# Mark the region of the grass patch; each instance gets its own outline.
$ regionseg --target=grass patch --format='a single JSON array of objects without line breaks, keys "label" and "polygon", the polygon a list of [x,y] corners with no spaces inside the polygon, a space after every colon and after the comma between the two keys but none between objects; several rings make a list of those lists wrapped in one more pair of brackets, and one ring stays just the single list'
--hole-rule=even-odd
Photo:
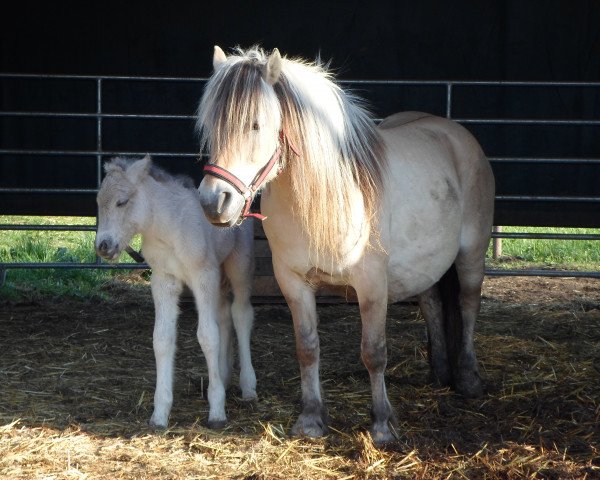
[{"label": "grass patch", "polygon": [[[0,289],[0,295],[6,298],[17,299],[28,298],[33,299],[46,296],[106,297],[104,285],[130,273],[132,270],[63,268],[17,268],[7,270],[5,285]],[[96,259],[94,247],[95,231],[30,231],[0,230],[0,263],[94,263]],[[19,225],[85,225],[94,226],[96,219],[92,217],[43,217],[21,216],[0,216],[0,224]],[[124,252],[118,260],[123,263],[132,263],[131,259]],[[132,244],[132,248],[140,248],[141,238],[135,238]]]},{"label": "grass patch", "polygon": [[[502,239],[502,256],[497,259],[492,259],[492,247],[488,248],[487,261],[487,267],[496,269],[509,268],[547,268],[561,270],[595,271],[600,270],[600,240],[555,240],[533,239]],[[503,233],[524,233],[581,234],[600,234],[600,229],[535,227],[503,227]]]}]

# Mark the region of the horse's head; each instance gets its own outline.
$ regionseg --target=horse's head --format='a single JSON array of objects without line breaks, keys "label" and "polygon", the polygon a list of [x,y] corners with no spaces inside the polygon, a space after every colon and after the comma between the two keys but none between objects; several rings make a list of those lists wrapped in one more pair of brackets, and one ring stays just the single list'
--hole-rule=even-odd
[{"label": "horse's head", "polygon": [[205,176],[199,187],[200,199],[205,215],[212,224],[220,226],[234,226],[249,215],[249,206],[257,190],[277,175],[281,151],[280,141],[281,121],[280,105],[273,86],[279,81],[283,61],[277,49],[268,57],[257,48],[253,55],[244,57],[233,55],[227,57],[219,47],[215,47],[213,62],[214,72],[207,84],[198,111],[198,127],[202,134],[202,144],[210,150],[211,158],[205,170]]},{"label": "horse's head", "polygon": [[139,186],[148,176],[152,164],[149,156],[139,160],[133,160],[121,158],[116,158],[105,164],[106,176],[102,183],[97,196],[98,216],[98,225],[95,242],[96,251],[99,256],[109,260],[115,260],[127,246],[135,234],[139,233],[147,208],[145,199],[141,197]]}]

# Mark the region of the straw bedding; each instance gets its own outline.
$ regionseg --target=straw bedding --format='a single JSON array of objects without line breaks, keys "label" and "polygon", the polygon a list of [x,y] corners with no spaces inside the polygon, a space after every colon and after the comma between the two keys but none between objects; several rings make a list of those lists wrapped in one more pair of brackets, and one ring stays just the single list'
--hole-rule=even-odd
[{"label": "straw bedding", "polygon": [[368,436],[370,392],[367,373],[360,361],[359,340],[360,327],[356,304],[319,305],[322,358],[322,381],[331,420],[329,436],[315,440],[286,437],[298,413],[299,381],[290,315],[284,305],[257,305],[253,350],[260,399],[254,403],[242,403],[237,386],[230,389],[227,401],[229,424],[223,432],[212,432],[202,425],[207,416],[205,364],[195,337],[194,309],[190,302],[183,302],[178,345],[175,396],[169,430],[155,432],[146,425],[151,413],[154,384],[152,341],[153,308],[147,286],[119,281],[104,286],[110,300],[41,300],[17,303],[3,301],[0,316],[0,477],[6,478],[205,478],[270,479],[307,478],[600,478],[600,282],[593,280],[521,278],[487,278],[482,311],[477,327],[476,346],[487,391],[482,398],[470,401],[428,385],[424,325],[415,305],[393,305],[389,311],[388,393],[399,417],[398,442],[376,449]]}]

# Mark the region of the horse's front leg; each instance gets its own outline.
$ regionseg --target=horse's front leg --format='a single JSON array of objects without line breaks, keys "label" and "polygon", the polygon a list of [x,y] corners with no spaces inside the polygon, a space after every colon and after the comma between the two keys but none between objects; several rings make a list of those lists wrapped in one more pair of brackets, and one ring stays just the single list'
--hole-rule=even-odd
[{"label": "horse's front leg", "polygon": [[209,405],[209,415],[207,424],[209,428],[216,429],[222,428],[226,425],[225,402],[225,387],[221,376],[220,359],[220,349],[219,314],[220,289],[219,291],[220,277],[219,267],[205,271],[191,282],[190,287],[194,295],[198,316],[197,338],[204,354],[207,366],[209,380],[207,394]]},{"label": "horse's front leg", "polygon": [[396,418],[388,398],[385,383],[385,371],[387,364],[386,328],[387,306],[387,286],[385,270],[379,275],[374,274],[379,270],[366,268],[361,272],[359,279],[353,283],[358,296],[362,325],[361,357],[369,373],[372,393],[372,420],[371,435],[374,443],[383,443],[393,441],[395,437],[393,430],[396,425]]},{"label": "horse's front leg", "polygon": [[319,339],[317,330],[318,320],[314,290],[297,274],[282,266],[274,259],[274,272],[281,290],[291,311],[294,327],[297,359],[300,365],[302,400],[302,411],[292,429],[292,435],[305,435],[311,437],[317,437],[323,435],[326,430],[326,412],[322,400],[319,375],[319,361],[320,354]]},{"label": "horse's front leg", "polygon": [[152,276],[151,287],[155,310],[155,322],[153,336],[153,343],[156,365],[156,386],[154,398],[154,410],[149,423],[154,427],[166,428],[173,401],[173,375],[177,328],[178,301],[182,288],[182,282],[174,277],[155,270]]}]

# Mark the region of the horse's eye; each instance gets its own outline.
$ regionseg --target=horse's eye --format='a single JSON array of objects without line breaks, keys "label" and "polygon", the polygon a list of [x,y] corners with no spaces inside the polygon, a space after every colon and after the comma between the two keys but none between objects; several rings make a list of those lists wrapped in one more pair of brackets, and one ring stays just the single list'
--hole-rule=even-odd
[{"label": "horse's eye", "polygon": [[117,201],[116,206],[118,207],[122,207],[126,205],[128,203],[129,199],[123,199],[125,200],[121,200]]},{"label": "horse's eye", "polygon": [[252,126],[252,128],[254,131],[258,131],[259,130],[259,126],[258,122],[254,122]]}]

